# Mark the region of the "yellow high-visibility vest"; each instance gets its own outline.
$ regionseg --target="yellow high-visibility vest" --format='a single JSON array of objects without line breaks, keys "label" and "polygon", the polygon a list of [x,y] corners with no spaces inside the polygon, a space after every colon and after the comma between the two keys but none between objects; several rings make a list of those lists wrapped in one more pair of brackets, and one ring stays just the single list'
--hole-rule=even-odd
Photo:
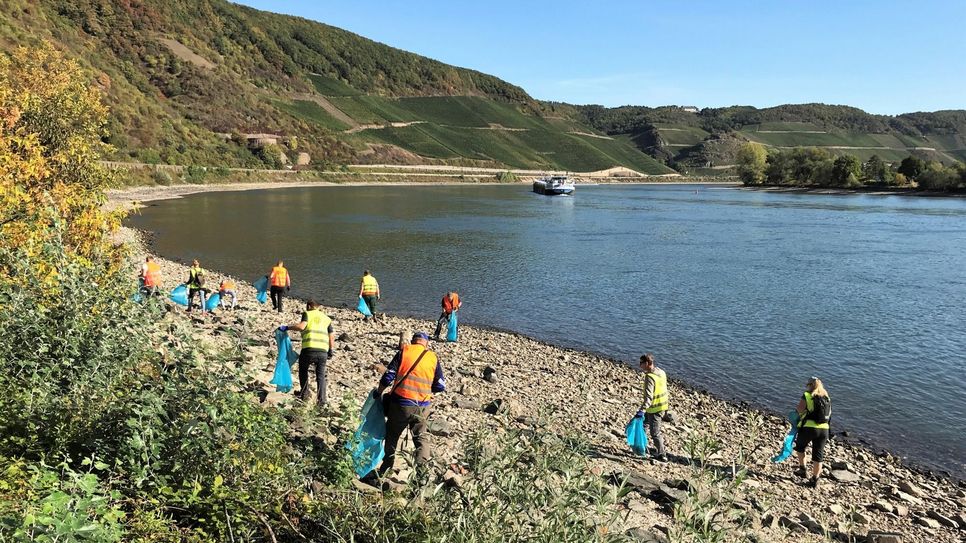
[{"label": "yellow high-visibility vest", "polygon": [[328,328],[332,320],[319,309],[306,311],[307,320],[305,328],[301,332],[302,349],[308,349],[329,350],[329,339]]},{"label": "yellow high-visibility vest", "polygon": [[667,378],[664,372],[658,373],[649,373],[645,375],[654,380],[654,394],[651,405],[644,411],[647,413],[661,413],[667,410],[669,405],[669,398],[667,384]]}]

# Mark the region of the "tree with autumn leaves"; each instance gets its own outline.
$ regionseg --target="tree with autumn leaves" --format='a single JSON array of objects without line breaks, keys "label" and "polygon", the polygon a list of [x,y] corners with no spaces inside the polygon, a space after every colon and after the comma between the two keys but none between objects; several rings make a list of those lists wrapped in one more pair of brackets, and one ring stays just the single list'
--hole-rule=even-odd
[{"label": "tree with autumn leaves", "polygon": [[[108,111],[102,100],[102,94],[76,62],[67,58],[48,44],[38,47],[17,49],[10,57],[0,56],[0,255],[0,281],[18,283],[23,287],[35,286],[56,291],[58,269],[69,263],[84,265],[120,264],[119,250],[110,243],[109,236],[119,225],[119,215],[104,210],[105,190],[114,183],[111,173],[100,165],[99,158],[110,149],[104,142]],[[13,255],[30,262],[26,269],[13,269],[11,262]],[[51,244],[59,249],[51,252]]]}]

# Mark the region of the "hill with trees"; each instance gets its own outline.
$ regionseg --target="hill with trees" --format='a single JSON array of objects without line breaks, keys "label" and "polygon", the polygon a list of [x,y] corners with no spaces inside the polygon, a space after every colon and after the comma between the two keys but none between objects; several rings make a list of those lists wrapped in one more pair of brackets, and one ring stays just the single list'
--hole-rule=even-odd
[{"label": "hill with trees", "polygon": [[[545,118],[540,105],[521,88],[481,72],[460,68],[384,45],[340,29],[306,19],[269,13],[219,0],[9,0],[0,16],[0,50],[12,51],[17,46],[36,47],[47,41],[79,62],[105,94],[111,111],[106,140],[115,150],[111,158],[122,161],[209,166],[271,167],[308,152],[315,166],[373,161],[435,162],[544,169],[596,170],[621,165],[651,174],[672,171],[625,140],[602,136],[577,121]],[[250,134],[280,135],[278,147],[252,146]]]},{"label": "hill with trees", "polygon": [[774,150],[814,147],[823,149],[833,155],[852,154],[865,161],[875,155],[888,162],[897,163],[912,154],[925,161],[935,161],[947,165],[966,160],[966,110],[910,113],[894,116],[870,114],[854,107],[822,104],[798,104],[759,109],[749,106],[703,109],[694,113],[677,106],[656,107],[627,106],[611,108],[596,105],[568,107],[571,117],[609,135],[629,137],[642,150],[681,170],[735,166],[740,142],[755,142]]}]

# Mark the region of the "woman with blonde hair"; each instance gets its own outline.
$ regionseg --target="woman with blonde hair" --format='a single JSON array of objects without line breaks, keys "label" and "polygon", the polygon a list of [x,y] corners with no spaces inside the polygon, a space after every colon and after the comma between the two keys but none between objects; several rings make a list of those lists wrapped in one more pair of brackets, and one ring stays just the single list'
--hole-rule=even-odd
[{"label": "woman with blonde hair", "polygon": [[799,466],[796,475],[803,477],[807,474],[805,455],[805,451],[808,445],[812,445],[811,461],[811,475],[808,486],[815,488],[821,475],[824,456],[824,450],[829,438],[829,422],[831,414],[831,400],[820,379],[813,377],[806,384],[805,391],[796,408],[799,415],[798,432],[795,445]]}]

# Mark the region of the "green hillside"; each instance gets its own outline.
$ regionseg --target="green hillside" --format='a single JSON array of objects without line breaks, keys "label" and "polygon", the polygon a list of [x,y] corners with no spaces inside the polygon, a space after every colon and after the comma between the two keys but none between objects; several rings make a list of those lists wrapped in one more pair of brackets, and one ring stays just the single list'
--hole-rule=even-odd
[{"label": "green hillside", "polygon": [[818,104],[788,105],[762,109],[751,107],[707,108],[695,113],[673,106],[654,108],[630,106],[611,108],[599,106],[572,106],[568,109],[556,104],[552,106],[606,134],[627,136],[643,151],[688,170],[704,167],[734,164],[737,142],[752,141],[776,149],[799,147],[821,147],[835,155],[850,154],[865,160],[875,154],[889,162],[898,162],[911,155],[948,164],[966,159],[966,111],[946,111],[888,116],[870,114],[853,107]]},{"label": "green hillside", "polygon": [[[6,0],[0,14],[0,52],[20,46],[39,47],[44,40],[79,60],[107,95],[112,114],[108,140],[115,148],[113,160],[155,163],[264,167],[267,159],[261,151],[247,148],[244,133],[270,133],[298,143],[272,152],[309,152],[315,166],[359,162],[373,156],[405,156],[410,160],[484,163],[497,167],[572,169],[601,169],[621,165],[654,174],[672,171],[624,140],[589,141],[570,132],[594,133],[593,129],[574,119],[544,119],[541,105],[520,88],[489,75],[415,55],[324,24],[300,18],[264,12],[220,0]],[[401,147],[400,153],[371,153],[372,145]],[[366,126],[416,122],[408,127]]]}]

